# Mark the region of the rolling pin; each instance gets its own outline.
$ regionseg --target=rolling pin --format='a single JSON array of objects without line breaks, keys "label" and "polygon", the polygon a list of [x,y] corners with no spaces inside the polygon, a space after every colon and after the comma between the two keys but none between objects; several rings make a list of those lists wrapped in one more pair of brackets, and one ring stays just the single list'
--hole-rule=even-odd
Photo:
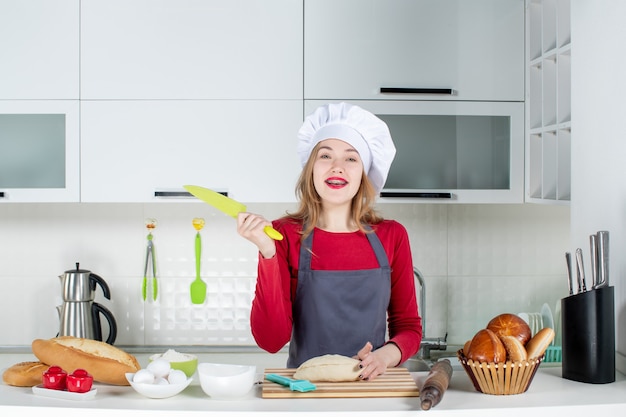
[{"label": "rolling pin", "polygon": [[443,397],[445,391],[448,387],[452,374],[452,367],[448,359],[444,359],[436,362],[432,367],[419,394],[421,403],[422,410],[428,410],[437,405]]}]

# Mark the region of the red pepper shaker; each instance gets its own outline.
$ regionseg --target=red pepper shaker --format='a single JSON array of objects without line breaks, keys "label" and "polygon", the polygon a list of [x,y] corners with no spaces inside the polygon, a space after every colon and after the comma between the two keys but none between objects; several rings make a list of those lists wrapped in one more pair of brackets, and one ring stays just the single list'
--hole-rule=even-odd
[{"label": "red pepper shaker", "polygon": [[84,393],[90,391],[93,383],[93,378],[86,370],[82,369],[76,369],[73,373],[67,376],[67,388],[69,392]]},{"label": "red pepper shaker", "polygon": [[42,380],[44,388],[58,390],[66,390],[66,381],[67,373],[61,367],[57,366],[51,366],[42,374]]}]

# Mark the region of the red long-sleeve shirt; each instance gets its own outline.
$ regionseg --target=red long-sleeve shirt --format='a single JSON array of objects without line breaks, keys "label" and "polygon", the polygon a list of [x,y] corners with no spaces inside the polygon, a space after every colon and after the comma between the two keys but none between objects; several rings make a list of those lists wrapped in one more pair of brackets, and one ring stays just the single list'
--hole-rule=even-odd
[{"label": "red long-sleeve shirt", "polygon": [[[273,222],[273,226],[283,234],[284,239],[276,242],[277,254],[268,260],[259,255],[257,283],[251,313],[251,323],[252,333],[259,347],[274,354],[288,343],[291,337],[293,320],[292,305],[296,292],[300,251],[301,225],[291,220],[280,219]],[[385,220],[373,227],[385,250],[391,269],[391,296],[388,308],[388,341],[397,345],[401,352],[401,364],[418,351],[422,336],[421,319],[418,314],[411,253],[408,236],[405,228],[398,222],[391,220]],[[315,229],[312,246],[313,256],[311,262],[311,270],[342,270],[371,269],[379,267],[373,250],[367,238],[362,232],[344,233],[333,233]]]}]

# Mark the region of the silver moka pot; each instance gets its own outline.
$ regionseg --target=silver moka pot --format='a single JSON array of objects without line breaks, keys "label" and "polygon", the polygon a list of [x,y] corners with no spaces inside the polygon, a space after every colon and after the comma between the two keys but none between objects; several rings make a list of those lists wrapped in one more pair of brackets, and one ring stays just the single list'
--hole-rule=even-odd
[{"label": "silver moka pot", "polygon": [[104,316],[109,326],[109,334],[105,342],[110,344],[114,343],[117,332],[117,325],[112,313],[108,309],[94,301],[98,284],[102,289],[105,299],[110,299],[110,290],[105,281],[99,276],[87,270],[80,269],[76,262],[76,269],[70,270],[59,276],[62,287],[63,304],[57,307],[60,321],[59,336],[71,336],[103,341],[100,316]]}]

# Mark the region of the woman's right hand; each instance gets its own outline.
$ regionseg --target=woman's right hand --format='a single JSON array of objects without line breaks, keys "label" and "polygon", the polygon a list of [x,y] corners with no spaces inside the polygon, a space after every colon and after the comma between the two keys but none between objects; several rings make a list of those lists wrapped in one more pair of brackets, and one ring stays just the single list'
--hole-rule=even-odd
[{"label": "woman's right hand", "polygon": [[268,236],[263,229],[267,226],[272,226],[271,222],[260,215],[247,212],[239,212],[237,219],[237,232],[243,237],[250,241],[257,246],[262,256],[267,259],[273,257],[276,252],[276,248],[275,241]]}]

